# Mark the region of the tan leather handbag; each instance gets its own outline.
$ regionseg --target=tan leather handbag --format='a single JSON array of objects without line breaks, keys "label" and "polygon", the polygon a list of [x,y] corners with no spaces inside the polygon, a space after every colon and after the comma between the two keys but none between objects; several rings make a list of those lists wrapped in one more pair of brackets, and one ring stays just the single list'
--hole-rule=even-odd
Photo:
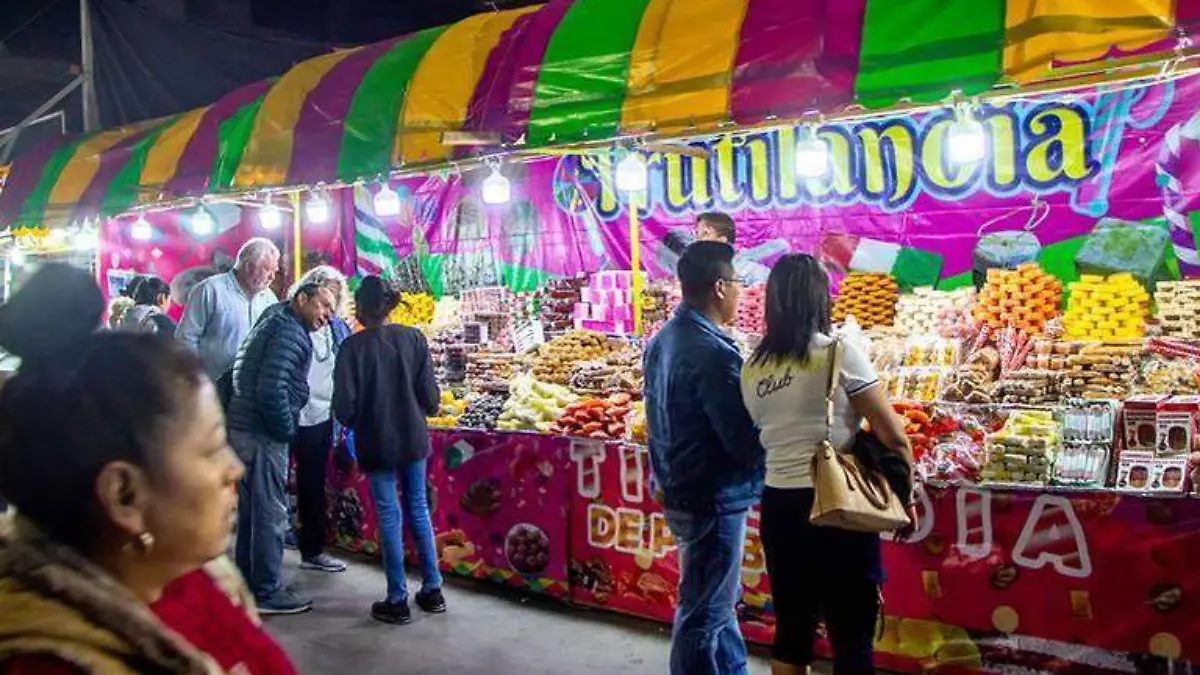
[{"label": "tan leather handbag", "polygon": [[839,451],[832,443],[832,429],[834,414],[834,398],[840,378],[843,346],[840,340],[835,340],[830,349],[830,369],[826,393],[826,438],[819,442],[812,462],[812,473],[815,496],[810,521],[813,525],[835,527],[853,531],[882,533],[898,530],[909,524],[909,519],[901,502],[883,476],[866,470],[850,451]]}]

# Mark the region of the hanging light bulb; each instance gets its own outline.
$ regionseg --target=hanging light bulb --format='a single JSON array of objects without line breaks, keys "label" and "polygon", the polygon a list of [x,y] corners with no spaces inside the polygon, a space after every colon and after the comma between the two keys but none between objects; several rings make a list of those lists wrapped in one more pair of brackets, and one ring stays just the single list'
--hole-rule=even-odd
[{"label": "hanging light bulb", "polygon": [[23,266],[26,261],[26,255],[22,249],[13,247],[8,254],[8,259],[11,265],[16,266]]},{"label": "hanging light bulb", "polygon": [[328,201],[318,194],[314,193],[305,204],[305,214],[310,223],[319,224],[324,223],[328,221],[330,217],[330,207]]},{"label": "hanging light bulb", "polygon": [[511,184],[509,180],[501,174],[498,167],[493,167],[491,175],[483,181],[481,195],[482,199],[485,204],[494,205],[506,204],[511,200],[512,194]]},{"label": "hanging light bulb", "polygon": [[73,235],[72,240],[72,247],[76,250],[83,251],[95,249],[98,245],[98,235],[95,229],[89,227],[85,224],[80,230]]},{"label": "hanging light bulb", "polygon": [[201,236],[207,236],[212,234],[216,228],[215,222],[211,214],[201,205],[191,218],[191,228],[194,234]]},{"label": "hanging light bulb", "polygon": [[262,207],[259,213],[259,222],[262,228],[269,230],[275,230],[282,226],[282,214],[280,210],[272,204],[268,203]]},{"label": "hanging light bulb", "polygon": [[828,143],[817,135],[815,127],[809,127],[806,136],[797,142],[795,153],[795,171],[801,178],[818,178],[825,175],[829,169],[830,159],[830,152]]},{"label": "hanging light bulb", "polygon": [[139,215],[137,219],[132,225],[130,231],[130,235],[134,240],[141,241],[145,241],[150,240],[153,236],[153,228],[147,220],[144,215]]},{"label": "hanging light bulb", "polygon": [[401,201],[399,196],[385,181],[379,190],[375,195],[373,199],[373,205],[376,217],[390,217],[398,215],[401,210]]},{"label": "hanging light bulb", "polygon": [[647,189],[649,181],[647,164],[641,155],[631,150],[617,165],[615,181],[617,189],[624,192],[642,192]]},{"label": "hanging light bulb", "polygon": [[969,108],[964,105],[959,108],[956,114],[957,119],[950,127],[947,134],[948,154],[952,161],[961,164],[973,163],[985,159],[987,148],[985,131],[982,124],[974,118]]}]

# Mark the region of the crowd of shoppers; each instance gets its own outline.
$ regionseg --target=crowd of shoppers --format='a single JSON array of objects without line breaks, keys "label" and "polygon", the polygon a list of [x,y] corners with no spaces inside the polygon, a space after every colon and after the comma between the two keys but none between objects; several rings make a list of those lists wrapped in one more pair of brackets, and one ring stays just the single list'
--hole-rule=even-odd
[{"label": "crowd of shoppers", "polygon": [[[177,329],[169,318],[170,287],[155,277],[138,278],[117,331],[97,332],[105,304],[87,273],[48,264],[0,312],[0,347],[23,359],[20,372],[0,389],[0,489],[20,515],[0,522],[0,600],[17,609],[0,615],[0,673],[292,673],[291,664],[260,626],[257,616],[310,610],[312,601],[282,581],[283,548],[290,524],[287,494],[289,457],[296,461],[301,568],[338,573],[346,564],[325,553],[325,473],[333,447],[353,443],[357,467],[366,473],[378,516],[388,590],[369,612],[378,621],[402,625],[412,620],[404,568],[405,525],[419,555],[422,582],[414,603],[429,614],[446,611],[426,488],[430,441],[425,419],[438,411],[440,396],[426,339],[415,328],[386,324],[401,295],[386,280],[365,277],[354,294],[358,334],[346,322],[348,281],[332,267],[310,269],[278,303],[269,289],[278,272],[280,252],[268,239],[253,239],[240,250],[234,270],[210,278],[193,288]],[[811,255],[786,255],[776,263],[767,282],[765,335],[747,364],[731,334],[742,287],[735,262],[733,222],[720,214],[703,214],[676,267],[684,301],[644,352],[645,398],[653,479],[680,552],[679,601],[669,657],[673,675],[746,674],[749,660],[736,615],[749,509],[761,501],[763,539],[777,618],[772,674],[796,675],[811,665],[818,622],[828,627],[837,675],[873,672],[872,642],[883,579],[878,535],[811,525],[814,451],[824,437],[846,449],[865,422],[887,450],[909,458],[908,442],[864,351],[832,333],[827,273]],[[225,555],[236,508],[236,570]],[[832,419],[826,416],[826,384],[833,373]]]}]

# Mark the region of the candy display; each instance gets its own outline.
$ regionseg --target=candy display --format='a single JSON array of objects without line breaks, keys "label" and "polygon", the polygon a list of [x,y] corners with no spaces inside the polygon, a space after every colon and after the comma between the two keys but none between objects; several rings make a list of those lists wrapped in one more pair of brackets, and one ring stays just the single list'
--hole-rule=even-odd
[{"label": "candy display", "polygon": [[897,303],[895,325],[898,330],[908,335],[920,336],[927,335],[936,335],[949,338],[958,337],[966,330],[969,317],[969,309],[974,302],[976,293],[974,288],[966,288],[949,291],[936,291],[927,287],[915,288],[911,294],[902,295]]},{"label": "candy display", "polygon": [[842,322],[852,315],[862,327],[889,326],[893,324],[895,318],[899,287],[895,280],[883,273],[849,273],[841,283],[832,310],[833,321]]},{"label": "candy display", "polygon": [[1187,280],[1183,281],[1162,281],[1158,283],[1154,295],[1161,333],[1165,336],[1172,337],[1196,339],[1200,338],[1200,280]]},{"label": "candy display", "polygon": [[[1031,262],[1012,269],[991,269],[982,293],[970,288],[945,291],[921,287],[897,299],[897,284],[881,273],[852,273],[843,280],[835,304],[840,334],[866,348],[883,385],[903,419],[921,477],[934,482],[1075,486],[1089,489],[1119,481],[1127,491],[1171,491],[1187,484],[1187,473],[1174,471],[1200,444],[1200,343],[1167,335],[1144,339],[1151,303],[1138,278],[1129,273],[1085,274],[1071,285],[1065,315],[1057,316],[1062,285]],[[576,322],[580,304],[622,308],[629,275],[607,274],[554,281],[536,293],[512,294],[497,288],[477,289],[455,302],[410,293],[398,320],[424,321],[436,374],[444,389],[440,411],[426,421],[432,427],[516,431],[607,441],[647,442],[647,426],[642,394],[642,339],[590,330],[548,331]],[[739,348],[748,354],[761,331],[763,286],[744,288],[738,318],[731,331]],[[1200,308],[1200,283],[1162,282],[1155,297],[1161,308],[1181,314]],[[675,283],[654,283],[644,289],[643,302],[649,321],[665,322],[679,298]],[[533,324],[542,329],[520,354],[506,339]],[[531,535],[525,533],[514,550],[523,562],[510,567],[529,569]],[[487,510],[487,485],[471,490],[471,508]],[[1164,334],[1186,321],[1159,316]]]},{"label": "candy display", "polygon": [[569,405],[577,401],[578,397],[570,389],[558,385],[542,383],[528,375],[518,375],[511,383],[510,394],[496,423],[496,428],[503,430],[533,430],[543,432],[549,432],[555,421],[561,417]]},{"label": "candy display", "polygon": [[458,426],[459,419],[466,410],[467,400],[458,398],[449,389],[444,389],[441,393],[439,415],[425,419],[428,425],[435,428],[450,428]]},{"label": "candy display", "polygon": [[766,286],[761,283],[744,288],[739,298],[736,326],[742,332],[754,334],[761,334],[765,328],[765,296]]},{"label": "candy display", "polygon": [[617,394],[605,399],[593,398],[577,402],[568,406],[560,419],[549,429],[550,433],[604,440],[620,439],[625,436],[632,398],[627,394]]},{"label": "candy display", "polygon": [[561,336],[553,339],[540,347],[532,368],[532,374],[541,381],[555,384],[568,385],[575,366],[578,362],[603,360],[611,350],[607,336],[601,333],[590,331],[573,330]]},{"label": "candy display", "polygon": [[1046,485],[1050,483],[1057,451],[1061,442],[1059,426],[1049,411],[1023,410],[1013,413],[1000,431],[995,433],[988,439],[986,463],[980,475],[985,482],[1006,482]]},{"label": "candy display", "polygon": [[417,293],[403,292],[399,303],[387,318],[390,323],[411,326],[422,326],[430,324],[434,320],[435,310],[435,302],[431,295],[423,293]]},{"label": "candy display", "polygon": [[987,282],[977,299],[973,314],[974,321],[996,328],[1011,327],[1029,335],[1041,335],[1045,330],[1048,322],[1059,315],[1058,309],[1062,293],[1062,285],[1058,279],[1041,270],[1035,263],[1024,263],[1014,270],[988,269]]},{"label": "candy display", "polygon": [[1118,273],[1105,278],[1093,275],[1084,275],[1076,282],[1070,284],[1068,305],[1062,321],[1066,339],[1100,342],[1141,337],[1149,311],[1149,294],[1129,273]]},{"label": "candy display", "polygon": [[495,394],[486,394],[471,398],[465,410],[458,420],[459,426],[467,428],[494,429],[506,403],[506,396]]}]

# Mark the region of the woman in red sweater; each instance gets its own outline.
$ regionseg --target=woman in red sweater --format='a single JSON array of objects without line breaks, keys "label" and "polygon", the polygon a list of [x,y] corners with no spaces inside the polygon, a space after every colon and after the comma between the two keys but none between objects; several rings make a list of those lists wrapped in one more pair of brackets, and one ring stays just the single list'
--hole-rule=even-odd
[{"label": "woman in red sweater", "polygon": [[130,333],[96,332],[105,303],[89,273],[54,263],[42,267],[0,312],[0,347],[22,359],[21,370],[0,389],[0,492],[16,507],[16,518],[0,518],[0,673],[82,673],[90,675],[293,675],[286,657],[257,623],[252,604],[243,601],[242,583],[224,559],[242,466],[226,442],[223,416],[215,391],[195,356],[173,343]]}]

